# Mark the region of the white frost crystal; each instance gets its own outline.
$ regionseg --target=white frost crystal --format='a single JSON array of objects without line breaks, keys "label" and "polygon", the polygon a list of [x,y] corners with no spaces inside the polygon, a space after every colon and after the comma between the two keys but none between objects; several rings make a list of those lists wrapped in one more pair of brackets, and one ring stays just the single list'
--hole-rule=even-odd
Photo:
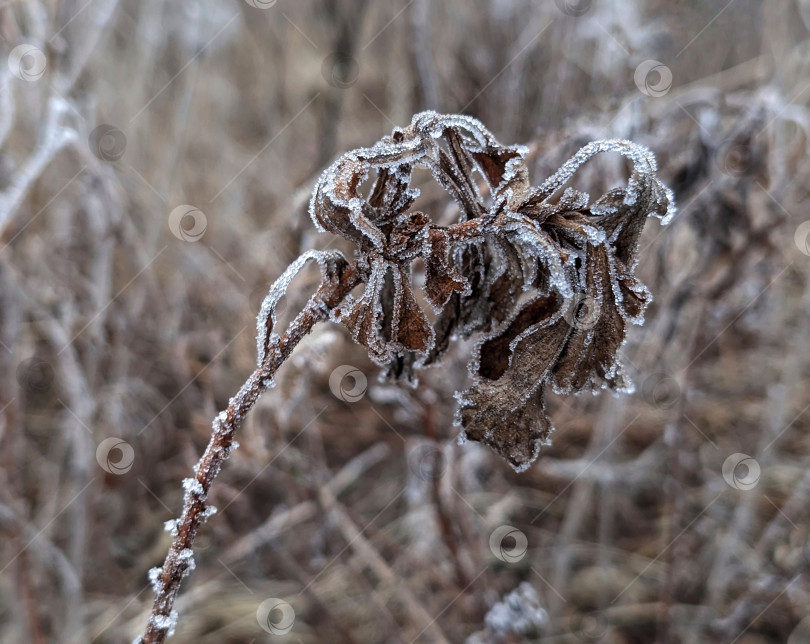
[{"label": "white frost crystal", "polygon": [[167,637],[172,637],[174,634],[178,616],[177,610],[172,610],[170,615],[154,615],[151,617],[151,621],[155,628],[159,630],[163,630],[167,631]]},{"label": "white frost crystal", "polygon": [[161,587],[161,583],[160,576],[162,572],[162,567],[152,567],[148,572],[148,578],[150,582],[152,588],[155,593],[159,591]]},{"label": "white frost crystal", "polygon": [[184,489],[187,494],[197,496],[201,496],[205,493],[203,487],[199,481],[195,478],[185,478],[182,484]]},{"label": "white frost crystal", "polygon": [[179,523],[179,519],[171,519],[173,520],[168,520],[164,522],[164,531],[169,532],[172,537],[177,536],[177,532]]},{"label": "white frost crystal", "polygon": [[495,604],[488,612],[485,618],[486,625],[494,634],[502,636],[510,634],[526,635],[543,630],[549,625],[549,615],[541,605],[539,597],[533,586],[526,582],[522,582],[517,588],[510,593],[500,602]]},{"label": "white frost crystal", "polygon": [[176,556],[178,563],[185,566],[185,571],[184,576],[196,568],[196,564],[194,559],[193,550],[189,548],[186,548],[177,553],[177,556]]}]

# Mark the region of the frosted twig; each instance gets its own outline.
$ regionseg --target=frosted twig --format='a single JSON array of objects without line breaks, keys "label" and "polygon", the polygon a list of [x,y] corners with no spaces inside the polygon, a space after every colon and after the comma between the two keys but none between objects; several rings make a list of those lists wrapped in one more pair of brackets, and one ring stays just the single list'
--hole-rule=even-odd
[{"label": "frosted twig", "polygon": [[312,329],[315,324],[328,318],[329,312],[339,305],[357,283],[359,276],[354,266],[346,266],[345,263],[334,281],[325,281],[290,325],[287,331],[269,346],[262,362],[230,401],[228,407],[215,418],[210,442],[195,468],[195,477],[184,481],[184,507],[176,526],[176,532],[163,566],[150,575],[156,595],[146,630],[141,642],[151,644],[163,642],[173,629],[175,622],[174,603],[182,581],[192,567],[193,561],[190,554],[199,528],[208,516],[207,496],[214,480],[233,447],[234,436],[246,414],[251,410],[259,398],[271,385],[274,374],[290,355],[295,347]]}]

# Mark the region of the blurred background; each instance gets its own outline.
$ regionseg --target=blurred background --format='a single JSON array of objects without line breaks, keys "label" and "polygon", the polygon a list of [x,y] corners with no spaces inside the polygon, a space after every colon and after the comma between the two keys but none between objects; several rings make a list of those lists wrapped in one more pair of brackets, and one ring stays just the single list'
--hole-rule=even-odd
[{"label": "blurred background", "polygon": [[[200,0],[196,2],[89,0],[5,0],[0,6],[0,143],[0,642],[128,642],[142,631],[153,599],[146,570],[162,563],[170,538],[163,523],[179,515],[185,478],[208,441],[211,419],[254,369],[256,314],[269,285],[303,249],[343,245],[314,230],[305,208],[317,174],[342,151],[371,144],[425,108],[480,117],[501,142],[530,145],[532,180],[537,185],[588,140],[620,136],[651,147],[681,209],[668,228],[650,220],[643,236],[639,274],[656,296],[643,328],[633,327],[621,352],[638,386],[633,396],[550,397],[554,442],[523,475],[479,444],[456,445],[453,391],[464,388],[470,343],[461,343],[413,389],[378,382],[378,370],[336,325],[323,325],[302,343],[239,432],[240,445],[213,486],[210,501],[220,509],[197,539],[197,568],[181,590],[176,642],[738,642],[810,642],[810,368],[810,235],[808,137],[810,130],[810,1],[386,0]],[[573,180],[593,196],[626,181],[628,166],[603,154]],[[449,207],[443,191],[426,180],[419,206],[434,215]],[[306,301],[317,276],[304,272],[287,298],[288,314]]]}]

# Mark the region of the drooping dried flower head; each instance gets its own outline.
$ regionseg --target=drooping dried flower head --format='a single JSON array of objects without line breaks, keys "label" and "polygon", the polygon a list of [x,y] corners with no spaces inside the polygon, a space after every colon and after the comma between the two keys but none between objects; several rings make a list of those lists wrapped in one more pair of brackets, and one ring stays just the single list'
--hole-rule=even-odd
[{"label": "drooping dried flower head", "polygon": [[[461,437],[486,443],[520,471],[533,462],[553,428],[545,410],[544,392],[548,386],[558,394],[600,389],[627,390],[630,385],[616,356],[630,324],[641,324],[652,295],[634,275],[639,238],[647,215],[669,222],[675,211],[671,192],[657,179],[655,159],[646,148],[624,140],[600,141],[585,146],[539,187],[530,186],[525,147],[501,145],[481,123],[471,117],[424,112],[414,116],[408,128],[398,128],[375,145],[345,153],[318,179],[309,210],[318,229],[345,237],[355,245],[356,265],[365,288],[361,297],[349,297],[335,310],[334,319],[347,327],[353,339],[366,347],[372,360],[386,367],[390,376],[414,381],[414,370],[439,361],[453,337],[479,337],[470,365],[472,386],[456,395],[460,405],[455,419],[462,429]],[[633,170],[626,187],[612,190],[591,203],[588,195],[568,188],[557,199],[553,198],[584,162],[600,152],[618,152],[632,160]],[[426,168],[459,205],[458,223],[440,226],[423,212],[411,210],[419,192],[410,185],[414,168]],[[431,324],[412,285],[411,264],[420,257],[425,267],[423,299],[436,315]],[[272,304],[259,319],[260,360],[272,326]],[[304,256],[317,259],[326,275],[339,258],[333,254]],[[475,173],[481,174],[489,189],[489,199],[483,199]]]}]

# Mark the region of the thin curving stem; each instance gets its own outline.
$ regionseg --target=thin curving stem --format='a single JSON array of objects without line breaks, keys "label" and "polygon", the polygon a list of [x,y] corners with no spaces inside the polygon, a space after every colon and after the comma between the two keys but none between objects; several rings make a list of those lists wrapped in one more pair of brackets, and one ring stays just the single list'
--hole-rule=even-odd
[{"label": "thin curving stem", "polygon": [[272,378],[297,345],[318,322],[329,319],[330,314],[344,299],[361,278],[354,265],[344,266],[334,280],[325,280],[281,337],[269,347],[262,363],[249,377],[229,403],[227,409],[219,414],[213,422],[211,439],[195,468],[195,477],[184,482],[185,495],[183,511],[173,531],[173,540],[163,566],[149,574],[156,594],[146,630],[140,641],[144,644],[157,644],[163,642],[173,629],[176,619],[174,603],[183,579],[194,568],[192,547],[200,526],[213,512],[213,507],[207,505],[207,496],[213,482],[232,449],[234,436],[246,414],[252,409],[262,393],[272,386]]}]

